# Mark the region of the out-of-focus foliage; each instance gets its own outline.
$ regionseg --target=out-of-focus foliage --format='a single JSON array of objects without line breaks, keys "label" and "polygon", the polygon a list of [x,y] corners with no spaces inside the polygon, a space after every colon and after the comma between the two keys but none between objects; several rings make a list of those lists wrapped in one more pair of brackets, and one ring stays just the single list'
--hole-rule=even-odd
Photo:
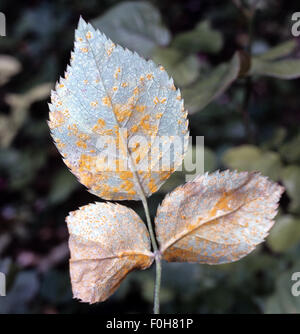
[{"label": "out-of-focus foliage", "polygon": [[134,1],[128,1],[119,4],[113,7],[104,14],[92,21],[93,26],[98,29],[114,42],[137,52],[142,56],[150,56],[152,51],[155,46],[164,46],[168,44],[170,40],[170,32],[165,26],[162,21],[161,15],[158,9],[150,3],[146,1],[132,2]]},{"label": "out-of-focus foliage", "polygon": [[[239,313],[300,313],[299,298],[291,294],[291,274],[300,270],[300,148],[299,80],[281,80],[299,77],[299,41],[291,36],[291,13],[297,11],[292,2],[275,0],[259,2],[252,34],[252,56],[249,55],[248,25],[242,12],[230,2],[216,0],[192,1],[122,1],[112,0],[67,2],[42,0],[18,3],[2,0],[1,7],[7,18],[7,36],[0,38],[0,271],[7,273],[7,297],[0,297],[0,313],[72,313],[151,312],[154,267],[145,272],[133,272],[106,303],[89,306],[72,300],[68,261],[69,256],[67,244],[68,234],[64,219],[70,211],[97,199],[88,193],[65,168],[51,140],[46,122],[48,115],[49,90],[67,65],[73,45],[74,31],[80,15],[99,26],[110,37],[122,45],[162,64],[175,79],[189,112],[191,136],[205,136],[205,169],[210,172],[218,168],[257,169],[286,188],[279,210],[280,214],[265,244],[243,259],[235,263],[216,266],[174,263],[163,263],[162,312]],[[150,209],[153,219],[158,205],[166,194],[185,181],[183,172],[175,172],[159,191],[151,199]],[[127,202],[143,218],[143,209],[139,202]],[[243,107],[248,85],[251,91],[246,115]]]},{"label": "out-of-focus foliage", "polygon": [[240,69],[240,62],[239,58],[237,54],[236,54],[229,63],[219,65],[213,70],[208,73],[204,72],[200,74],[200,78],[196,83],[191,85],[183,90],[183,95],[186,102],[186,106],[191,114],[204,108],[213,100],[219,97],[230,85],[238,76]]}]

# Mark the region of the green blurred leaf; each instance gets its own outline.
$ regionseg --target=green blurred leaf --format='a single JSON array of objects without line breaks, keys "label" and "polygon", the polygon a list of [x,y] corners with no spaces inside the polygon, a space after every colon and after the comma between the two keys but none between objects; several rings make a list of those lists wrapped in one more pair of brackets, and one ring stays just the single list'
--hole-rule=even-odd
[{"label": "green blurred leaf", "polygon": [[11,56],[7,55],[0,55],[0,86],[3,85],[9,81],[11,77],[17,74],[21,71],[22,67],[20,62],[15,58]]},{"label": "green blurred leaf", "polygon": [[91,23],[103,33],[107,35],[110,39],[124,47],[137,52],[144,57],[150,56],[152,49],[156,46],[164,46],[168,44],[170,40],[170,34],[168,30],[162,22],[161,16],[158,10],[151,4],[145,1],[133,2],[134,1],[129,1],[118,4],[108,11],[102,16],[93,20]]},{"label": "green blurred leaf", "polygon": [[62,167],[54,177],[49,194],[48,201],[53,205],[65,201],[78,186],[78,181],[77,183],[76,179],[70,171]]},{"label": "green blurred leaf", "polygon": [[291,165],[287,167],[285,167],[282,171],[282,181],[286,189],[286,191],[291,200],[291,202],[289,205],[289,211],[293,213],[300,213],[300,167],[295,165]]},{"label": "green blurred leaf", "polygon": [[263,151],[259,148],[255,146],[251,145],[240,145],[242,146],[232,148],[227,150],[223,155],[222,160],[227,167],[241,171],[245,170],[250,171],[260,171],[264,175],[268,176],[275,181],[279,179],[282,168],[282,163],[279,154],[275,152],[269,151]]},{"label": "green blurred leaf", "polygon": [[43,298],[49,302],[56,304],[63,303],[69,301],[72,297],[69,275],[67,272],[62,272],[55,270],[49,270],[45,275],[42,281],[41,285],[41,289],[40,293]]},{"label": "green blurred leaf", "polygon": [[277,127],[279,128],[275,128],[272,135],[269,139],[262,143],[262,148],[266,150],[271,149],[280,149],[281,146],[283,142],[286,137],[287,133],[287,129],[282,127]]},{"label": "green blurred leaf", "polygon": [[14,281],[12,288],[7,292],[7,296],[0,299],[0,314],[12,314],[27,313],[27,304],[31,301],[38,291],[39,287],[39,283],[38,276],[36,272],[32,270],[33,271],[27,271],[19,272]]},{"label": "green blurred leaf", "polygon": [[[136,278],[139,282],[141,287],[141,291],[143,298],[150,304],[154,303],[153,302],[153,295],[154,287],[155,283],[151,276],[145,272],[139,273],[139,276],[136,276]],[[174,298],[175,293],[169,285],[167,284],[164,285],[162,284],[160,292],[160,303],[163,304],[168,303],[166,302],[171,302]]]},{"label": "green blurred leaf", "polygon": [[273,227],[269,236],[267,239],[267,243],[271,249],[277,252],[282,252],[294,246],[300,242],[300,219],[295,217],[291,215],[284,215],[277,218],[274,227]]},{"label": "green blurred leaf", "polygon": [[0,151],[0,171],[4,173],[5,176],[8,176],[9,185],[12,190],[21,190],[30,182],[31,182],[36,172],[45,162],[47,157],[45,150],[24,150],[23,152],[13,149],[4,149]]},{"label": "green blurred leaf", "polygon": [[223,38],[221,33],[211,28],[210,21],[204,21],[199,23],[198,23],[194,29],[190,31],[181,33],[175,36],[172,42],[171,46],[176,48],[185,52],[191,53],[204,52],[216,53],[220,51],[223,45]]},{"label": "green blurred leaf", "polygon": [[300,313],[300,300],[299,296],[293,296],[291,289],[295,281],[291,280],[293,272],[299,272],[300,263],[297,263],[294,267],[289,270],[285,271],[277,280],[276,285],[276,289],[275,293],[266,300],[265,309],[265,313],[280,313],[287,314],[294,313],[292,314]]},{"label": "green blurred leaf", "polygon": [[256,57],[252,57],[251,67],[249,73],[251,75],[261,75],[273,77],[283,79],[295,79],[300,77],[300,59],[292,59],[280,60],[272,61],[262,60]]},{"label": "green blurred leaf", "polygon": [[262,60],[274,60],[283,57],[287,56],[292,53],[292,51],[296,48],[297,44],[296,40],[294,39],[292,40],[286,41],[276,46],[271,48],[265,52],[262,53],[256,56]]},{"label": "green blurred leaf", "polygon": [[6,102],[11,106],[11,111],[9,115],[0,115],[0,147],[7,148],[11,143],[14,138],[25,121],[27,117],[28,111],[32,103],[45,99],[49,96],[52,85],[51,83],[43,83],[31,89],[27,92],[23,94],[9,94],[5,96]]},{"label": "green blurred leaf", "polygon": [[300,144],[300,134],[296,136],[291,140],[286,143],[283,144],[279,149],[279,151],[282,156],[286,161],[290,163],[294,163],[300,161],[300,148],[299,150]]},{"label": "green blurred leaf", "polygon": [[175,171],[164,184],[160,187],[159,192],[160,193],[166,194],[170,192],[180,185],[184,184],[186,182],[185,179],[185,175],[183,172],[179,171]]},{"label": "green blurred leaf", "polygon": [[183,89],[182,94],[184,98],[186,107],[190,114],[194,113],[201,110],[207,106],[211,101],[219,97],[232,83],[238,76],[240,68],[240,62],[239,58],[237,54],[235,54],[231,61],[220,65],[215,69],[211,71],[208,75],[202,75],[198,81],[193,85],[189,87]]},{"label": "green blurred leaf", "polygon": [[212,150],[208,148],[204,148],[204,171],[207,172],[211,172],[215,170],[217,165],[217,159],[216,155]]},{"label": "green blurred leaf", "polygon": [[152,57],[153,61],[164,66],[169,75],[172,76],[176,84],[182,87],[187,85],[195,81],[199,74],[200,64],[196,56],[192,55],[186,55],[175,49],[169,48],[155,48],[153,52]]}]

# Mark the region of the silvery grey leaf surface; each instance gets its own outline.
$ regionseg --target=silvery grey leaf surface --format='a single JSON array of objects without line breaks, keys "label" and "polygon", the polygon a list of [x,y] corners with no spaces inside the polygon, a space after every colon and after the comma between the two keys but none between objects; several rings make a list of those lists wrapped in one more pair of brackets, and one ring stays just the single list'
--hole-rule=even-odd
[{"label": "silvery grey leaf surface", "polygon": [[135,269],[146,269],[153,263],[153,254],[150,250],[150,241],[148,232],[143,222],[134,211],[122,205],[107,203],[95,203],[84,206],[73,212],[70,212],[66,220],[70,234],[69,245],[71,254],[70,263],[70,273],[74,298],[80,299],[84,302],[93,303],[106,300],[118,287],[129,272]]},{"label": "silvery grey leaf surface", "polygon": [[[99,31],[95,29],[81,18],[75,34],[75,46],[71,56],[71,64],[67,67],[65,78],[61,78],[51,96],[49,123],[52,136],[67,165],[90,192],[100,197],[111,200],[139,200],[142,195],[149,196],[158,189],[181,163],[188,144],[188,128],[187,113],[184,108],[180,93],[162,66],[157,66],[151,61],[146,61],[138,55],[115,44]],[[161,149],[161,141],[170,140],[171,144]],[[169,155],[168,163],[165,167],[163,159]]]},{"label": "silvery grey leaf surface", "polygon": [[274,223],[274,218],[277,212],[278,202],[283,191],[282,187],[256,172],[251,173],[231,171],[227,170],[223,172],[217,172],[196,177],[193,181],[177,188],[166,197],[158,209],[155,224],[157,238],[160,245],[160,250],[165,260],[173,262],[194,262],[212,264],[218,264],[236,261],[251,252],[255,246],[263,241]]}]

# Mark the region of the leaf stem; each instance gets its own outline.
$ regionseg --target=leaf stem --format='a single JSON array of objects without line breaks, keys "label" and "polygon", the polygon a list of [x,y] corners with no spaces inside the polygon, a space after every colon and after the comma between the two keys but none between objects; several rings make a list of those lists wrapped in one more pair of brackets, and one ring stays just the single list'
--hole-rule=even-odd
[{"label": "leaf stem", "polygon": [[152,245],[154,252],[158,251],[158,248],[153,229],[151,220],[150,215],[149,209],[146,197],[145,196],[142,198],[142,202],[143,204],[146,217],[147,225],[149,232],[151,240]]},{"label": "leaf stem", "polygon": [[154,293],[154,314],[159,314],[160,312],[160,297],[159,299],[160,294],[161,278],[162,266],[161,259],[161,255],[159,251],[158,250],[155,254],[156,270],[156,275]]},{"label": "leaf stem", "polygon": [[143,197],[141,199],[143,204],[146,217],[147,224],[150,236],[151,241],[155,256],[156,270],[155,282],[154,293],[154,314],[159,314],[160,310],[160,297],[161,275],[162,269],[161,258],[161,254],[159,250],[153,229],[148,205],[147,200],[145,196],[141,196]]}]

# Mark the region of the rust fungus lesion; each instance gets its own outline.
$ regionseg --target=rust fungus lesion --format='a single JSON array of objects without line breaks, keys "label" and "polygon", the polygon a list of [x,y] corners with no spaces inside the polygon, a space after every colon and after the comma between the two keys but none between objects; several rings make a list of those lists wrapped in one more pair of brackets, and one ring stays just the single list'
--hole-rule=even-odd
[{"label": "rust fungus lesion", "polygon": [[157,96],[153,99],[153,102],[156,106],[159,102],[159,98]]},{"label": "rust fungus lesion", "polygon": [[118,67],[115,72],[114,74],[114,78],[117,80],[119,77],[120,71],[121,73],[121,69],[122,68]]},{"label": "rust fungus lesion", "polygon": [[90,104],[92,107],[96,107],[98,105],[98,101],[91,101]]},{"label": "rust fungus lesion", "polygon": [[155,76],[151,73],[148,73],[146,76],[146,77],[148,80],[152,80],[154,77]]},{"label": "rust fungus lesion", "polygon": [[146,105],[136,105],[135,108],[136,111],[143,113],[146,109]]},{"label": "rust fungus lesion", "polygon": [[106,50],[108,56],[112,56],[111,55],[116,46],[115,43],[111,43],[110,47]]},{"label": "rust fungus lesion", "polygon": [[49,127],[52,129],[54,129],[61,126],[65,123],[65,117],[62,111],[58,110],[57,110],[49,113]]},{"label": "rust fungus lesion", "polygon": [[104,119],[100,118],[96,121],[98,122],[93,126],[92,131],[95,133],[97,133],[101,134],[101,130],[103,130],[104,126],[105,128],[106,123]]},{"label": "rust fungus lesion", "polygon": [[87,147],[87,146],[86,142],[82,140],[78,140],[76,143],[76,146],[82,148],[86,149]]},{"label": "rust fungus lesion", "polygon": [[106,106],[111,107],[111,100],[109,96],[106,96],[102,98],[102,105]]},{"label": "rust fungus lesion", "polygon": [[131,107],[125,104],[126,105],[118,104],[114,104],[113,109],[113,111],[115,115],[118,122],[119,123],[121,123],[125,120],[129,118],[132,112],[132,111]]}]

